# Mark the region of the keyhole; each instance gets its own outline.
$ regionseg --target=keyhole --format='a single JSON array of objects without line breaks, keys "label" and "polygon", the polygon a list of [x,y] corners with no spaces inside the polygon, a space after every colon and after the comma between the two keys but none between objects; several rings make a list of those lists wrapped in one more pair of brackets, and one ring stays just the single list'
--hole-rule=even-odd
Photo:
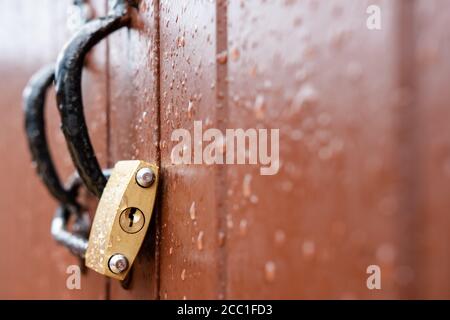
[{"label": "keyhole", "polygon": [[121,227],[123,231],[133,234],[139,231],[144,227],[145,221],[145,217],[143,213],[139,208],[133,207],[129,207],[122,211],[120,215],[119,220],[120,227]]},{"label": "keyhole", "polygon": [[129,223],[129,227],[131,228],[133,224],[134,220],[134,214],[135,214],[137,209],[135,208],[131,208],[129,214],[128,213]]}]

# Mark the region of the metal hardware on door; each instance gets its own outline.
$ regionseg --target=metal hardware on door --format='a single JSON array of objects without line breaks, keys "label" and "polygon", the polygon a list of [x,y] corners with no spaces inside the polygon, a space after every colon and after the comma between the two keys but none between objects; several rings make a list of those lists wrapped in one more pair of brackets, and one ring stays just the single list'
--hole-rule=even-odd
[{"label": "metal hardware on door", "polygon": [[60,203],[77,211],[81,206],[76,200],[76,194],[73,190],[64,188],[58,176],[49,151],[45,128],[44,111],[47,91],[52,85],[54,78],[54,65],[44,67],[34,74],[23,91],[23,101],[25,117],[25,126],[28,143],[32,158],[39,176],[49,191]]},{"label": "metal hardware on door", "polygon": [[117,161],[101,197],[96,212],[92,226],[86,253],[86,266],[104,275],[121,280],[125,279],[139,251],[150,222],[155,201],[159,174],[158,167],[149,163],[139,160]]},{"label": "metal hardware on door", "polygon": [[[83,183],[75,173],[66,187],[63,186],[55,168],[48,146],[46,133],[44,112],[46,99],[46,93],[53,83],[54,75],[54,66],[50,65],[42,68],[32,76],[23,92],[23,102],[24,106],[26,135],[29,147],[38,175],[50,193],[60,204],[53,218],[51,226],[51,233],[54,239],[66,247],[73,253],[83,259],[87,245],[87,238],[90,227],[90,221],[89,216],[82,206],[77,200],[78,190]],[[67,229],[69,222],[72,218],[72,214],[76,217],[72,227],[72,232]],[[108,175],[107,169],[104,174]]]},{"label": "metal hardware on door", "polygon": [[[45,67],[33,76],[24,91],[25,124],[29,146],[39,175],[50,192],[60,203],[51,224],[51,233],[54,239],[65,246],[74,254],[85,259],[86,266],[104,275],[121,280],[126,278],[142,244],[150,222],[155,201],[158,182],[158,167],[149,163],[137,160],[121,161],[117,162],[113,170],[101,170],[91,145],[84,117],[81,93],[81,75],[84,58],[89,49],[107,35],[128,23],[129,19],[126,13],[126,1],[117,1],[110,16],[94,20],[84,25],[65,47],[58,60],[56,69],[52,66]],[[45,131],[44,109],[46,92],[56,78],[57,101],[62,121],[62,127],[72,159],[80,175],[75,174],[66,188],[62,186],[49,152]],[[90,225],[89,217],[77,200],[78,190],[83,182],[100,200],[91,229],[88,241],[87,236]],[[76,218],[71,231],[67,229],[73,214]]]},{"label": "metal hardware on door", "polygon": [[[74,192],[79,188],[64,188],[58,176],[49,151],[45,129],[44,111],[47,91],[54,82],[55,66],[52,64],[44,67],[34,74],[27,84],[23,92],[23,101],[25,116],[25,124],[26,134],[33,161],[36,167],[37,173],[53,197],[59,201],[65,209],[75,212],[80,216],[81,206],[76,200],[77,192]],[[91,18],[90,7],[85,0],[73,0],[73,4],[70,11],[77,16],[77,27],[79,28]],[[74,17],[69,15],[67,23],[69,24],[73,23]]]},{"label": "metal hardware on door", "polygon": [[[84,264],[83,258],[87,245],[87,238],[90,226],[90,220],[89,216],[82,206],[77,200],[78,190],[82,181],[78,178],[71,179],[71,183],[64,188],[59,178],[57,173],[49,151],[45,127],[45,121],[44,112],[47,92],[54,80],[54,66],[50,65],[42,68],[32,76],[23,92],[23,101],[25,117],[25,129],[29,147],[38,175],[50,193],[60,204],[53,218],[51,226],[51,234],[55,240],[66,247],[74,254],[80,258],[80,265]],[[68,225],[70,220],[74,220],[72,224],[72,231],[68,231]]]},{"label": "metal hardware on door", "polygon": [[[102,172],[108,177],[108,181],[96,211],[88,241],[77,229],[78,234],[70,233],[66,228],[71,213],[69,208],[62,206],[58,208],[52,221],[51,233],[54,238],[67,247],[75,254],[85,258],[85,263],[87,267],[107,276],[120,280],[124,280],[129,272],[141,246],[150,223],[156,196],[158,182],[159,170],[157,166],[138,160],[118,161],[113,169]],[[81,184],[80,178],[75,175],[70,184],[70,189],[78,189]],[[85,220],[85,224],[77,223],[82,226],[89,226],[89,222]]]},{"label": "metal hardware on door", "polygon": [[61,118],[61,125],[70,153],[81,179],[89,190],[100,199],[93,222],[85,256],[86,266],[104,275],[121,280],[125,279],[138,253],[149,225],[155,201],[158,179],[158,166],[138,160],[121,161],[117,162],[107,182],[95,155],[89,136],[84,114],[84,109],[81,88],[81,79],[84,59],[88,51],[96,44],[111,33],[120,28],[127,26],[130,20],[127,10],[129,1],[117,0],[108,16],[90,21],[81,28],[63,49],[57,61],[55,74],[57,101]]},{"label": "metal hardware on door", "polygon": [[[90,224],[89,216],[82,206],[77,200],[78,190],[81,184],[81,180],[77,178],[72,179],[68,186],[64,188],[59,178],[50,154],[45,129],[45,122],[44,112],[47,92],[53,83],[55,67],[51,64],[42,68],[32,76],[23,92],[23,101],[25,117],[25,127],[26,135],[33,162],[36,168],[38,175],[52,196],[61,203],[57,210],[52,221],[51,233],[54,239],[68,248],[71,252],[80,257],[84,256]],[[74,0],[71,12],[77,16],[77,27],[79,27],[84,23],[90,19],[90,8],[85,0]],[[73,214],[76,219],[72,225],[72,231],[67,231],[67,225]],[[68,24],[73,24],[74,16],[71,14],[68,18]]]},{"label": "metal hardware on door", "polygon": [[[72,207],[69,207],[61,204],[57,209],[52,220],[51,227],[51,233],[53,238],[59,243],[65,246],[74,254],[84,259],[88,244],[89,231],[91,227],[89,215],[83,210],[78,210],[74,212]],[[78,189],[82,186],[82,182],[77,173],[75,174],[69,179],[68,190],[72,190],[74,193],[78,193]],[[75,212],[76,219],[71,232],[67,228],[70,221],[71,217]],[[108,179],[112,170],[107,169],[102,172]]]},{"label": "metal hardware on door", "polygon": [[[107,276],[120,280],[124,280],[128,274],[141,246],[150,223],[156,196],[159,174],[159,170],[157,166],[138,160],[130,160],[126,161],[119,161],[112,170],[104,170],[103,174],[107,177],[108,181],[96,211],[89,238],[87,239],[86,229],[89,225],[89,221],[85,219],[77,223],[79,229],[73,230],[77,233],[67,231],[67,225],[71,212],[69,208],[62,206],[58,208],[52,221],[51,233],[54,238],[68,248],[75,254],[84,258],[87,267]],[[75,175],[69,184],[71,190],[76,190],[83,184],[79,176]]]},{"label": "metal hardware on door", "polygon": [[106,184],[106,180],[94,152],[88,133],[83,110],[83,105],[81,89],[81,81],[84,59],[88,51],[99,42],[107,36],[118,29],[127,26],[130,20],[128,13],[128,2],[124,0],[116,0],[109,14],[105,17],[95,19],[82,26],[79,30],[65,46],[59,56],[56,66],[55,74],[57,102],[61,118],[61,128],[66,139],[71,156],[79,174],[88,189],[99,198],[101,195]]}]

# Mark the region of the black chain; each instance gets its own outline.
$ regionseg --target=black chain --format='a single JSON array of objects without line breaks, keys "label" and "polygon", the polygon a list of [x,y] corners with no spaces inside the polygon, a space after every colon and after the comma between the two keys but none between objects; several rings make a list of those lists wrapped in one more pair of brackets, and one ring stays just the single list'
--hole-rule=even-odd
[{"label": "black chain", "polygon": [[54,67],[53,66],[46,66],[39,70],[30,80],[24,90],[23,96],[23,100],[25,116],[25,126],[27,139],[33,162],[36,167],[37,173],[49,191],[59,202],[68,207],[73,207],[78,210],[81,207],[76,200],[76,191],[69,189],[65,189],[62,185],[57,173],[49,151],[45,127],[45,119],[44,114],[46,95],[54,80]]},{"label": "black chain", "polygon": [[66,139],[70,154],[80,176],[88,189],[99,198],[101,195],[106,184],[106,179],[102,172],[90,140],[84,114],[84,109],[82,95],[81,82],[83,65],[86,54],[90,49],[107,36],[116,30],[128,25],[130,20],[126,12],[126,1],[117,1],[115,6],[111,14],[105,17],[93,20],[85,24],[75,35],[64,48],[60,54],[56,66],[55,76],[56,84],[57,103],[61,118],[61,127]]}]

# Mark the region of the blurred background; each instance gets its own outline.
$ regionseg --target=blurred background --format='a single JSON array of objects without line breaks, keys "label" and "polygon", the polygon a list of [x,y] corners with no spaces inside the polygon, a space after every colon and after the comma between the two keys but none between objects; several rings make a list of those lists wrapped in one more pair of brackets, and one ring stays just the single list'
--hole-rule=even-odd
[{"label": "blurred background", "polygon": [[[102,167],[110,167],[121,159],[141,159],[159,164],[163,177],[155,218],[135,266],[130,290],[91,271],[81,277],[81,290],[67,288],[67,267],[79,261],[50,237],[50,222],[57,206],[35,173],[25,138],[22,92],[31,75],[46,64],[54,63],[60,50],[73,33],[73,0],[0,0],[0,176],[4,177],[0,193],[0,251],[0,298],[5,299],[279,299],[379,299],[450,298],[450,128],[448,124],[450,117],[450,3],[437,0],[264,0],[194,1],[140,0],[138,8],[132,10],[132,25],[116,32],[89,52],[83,73],[83,96],[90,135]],[[170,155],[173,145],[171,134],[175,128],[193,129],[193,120],[202,120],[207,128],[280,128],[280,171],[275,176],[261,176],[257,165],[171,165]],[[54,89],[47,96],[46,121],[51,151],[63,181],[74,171],[59,125]],[[381,289],[370,290],[366,284],[369,265],[379,265],[381,272]],[[106,15],[107,0],[86,1],[93,18]],[[380,28],[368,28],[371,17],[370,5],[379,9]],[[96,199],[84,193],[82,197],[95,213]]]}]

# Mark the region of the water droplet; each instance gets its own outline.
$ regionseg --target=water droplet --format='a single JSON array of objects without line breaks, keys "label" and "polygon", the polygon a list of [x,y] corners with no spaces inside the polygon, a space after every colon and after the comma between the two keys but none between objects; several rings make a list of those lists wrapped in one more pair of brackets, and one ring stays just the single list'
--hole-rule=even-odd
[{"label": "water droplet", "polygon": [[318,54],[318,47],[314,45],[308,45],[304,48],[303,53],[303,57],[308,60],[314,60],[315,58]]},{"label": "water droplet", "polygon": [[227,51],[223,51],[220,53],[218,53],[216,58],[218,63],[221,64],[226,64],[227,62],[227,58],[228,54]]},{"label": "water droplet", "polygon": [[272,282],[275,280],[276,266],[274,262],[272,261],[268,261],[265,265],[265,279],[270,282]]},{"label": "water droplet", "polygon": [[193,101],[191,100],[189,100],[187,110],[189,119],[190,118],[192,118],[193,110]]},{"label": "water droplet", "polygon": [[318,101],[318,94],[315,88],[310,85],[306,85],[301,88],[301,89],[296,95],[294,98],[293,102],[293,106],[296,111],[300,111],[302,109],[306,107],[312,107],[316,105]]},{"label": "water droplet", "polygon": [[205,120],[205,127],[209,127],[212,126],[213,123],[210,117],[208,116]]},{"label": "water droplet", "polygon": [[183,269],[181,273],[181,280],[184,281],[186,276],[186,269]]},{"label": "water droplet", "polygon": [[257,195],[251,195],[250,197],[250,201],[253,205],[254,204],[258,203],[259,199]]},{"label": "water droplet", "polygon": [[380,262],[385,263],[393,263],[396,255],[396,251],[393,245],[388,243],[386,243],[379,246],[376,251],[376,257]]},{"label": "water droplet", "polygon": [[315,243],[312,241],[305,241],[302,246],[303,255],[307,257],[315,254]]},{"label": "water droplet", "polygon": [[273,85],[271,80],[267,79],[264,81],[264,88],[267,89],[271,89]]},{"label": "water droplet", "polygon": [[247,231],[247,229],[248,225],[247,220],[243,219],[240,222],[239,227],[240,233],[242,236],[246,235]]},{"label": "water droplet", "polygon": [[350,36],[350,32],[347,30],[342,30],[344,29],[337,30],[335,29],[330,35],[330,45],[334,50],[338,50],[341,49],[348,40]]},{"label": "water droplet", "polygon": [[197,247],[199,251],[202,251],[203,249],[203,240],[204,232],[202,231],[200,231],[197,237]]},{"label": "water droplet", "polygon": [[294,186],[292,182],[290,180],[286,180],[281,183],[281,189],[285,192],[289,192],[293,190],[293,186]]},{"label": "water droplet", "polygon": [[225,243],[225,233],[222,231],[221,230],[218,234],[218,243],[219,247],[222,247]]},{"label": "water droplet", "polygon": [[182,36],[181,36],[177,38],[177,46],[180,47],[184,47],[185,45],[185,38]]},{"label": "water droplet", "polygon": [[249,69],[248,73],[251,77],[255,77],[257,75],[258,71],[258,70],[257,66],[251,66]]},{"label": "water droplet", "polygon": [[264,119],[265,115],[265,99],[263,95],[257,95],[255,100],[254,107],[254,112],[256,119],[260,119],[258,120]]},{"label": "water droplet", "polygon": [[240,56],[240,52],[239,52],[238,48],[235,47],[231,49],[230,56],[232,61],[236,61],[238,60]]},{"label": "water droplet", "polygon": [[231,214],[227,214],[226,217],[227,222],[226,220],[227,226],[230,229],[234,228],[233,227],[233,222]]},{"label": "water droplet", "polygon": [[277,230],[274,235],[275,243],[280,245],[284,243],[286,238],[285,232],[282,230]]},{"label": "water droplet", "polygon": [[191,207],[190,205],[189,213],[191,220],[195,220],[196,218],[196,207],[195,202],[192,202]]},{"label": "water droplet", "polygon": [[251,183],[252,177],[250,174],[246,174],[243,179],[243,184],[242,189],[243,187],[243,193],[244,197],[248,197],[247,198],[251,196]]}]

